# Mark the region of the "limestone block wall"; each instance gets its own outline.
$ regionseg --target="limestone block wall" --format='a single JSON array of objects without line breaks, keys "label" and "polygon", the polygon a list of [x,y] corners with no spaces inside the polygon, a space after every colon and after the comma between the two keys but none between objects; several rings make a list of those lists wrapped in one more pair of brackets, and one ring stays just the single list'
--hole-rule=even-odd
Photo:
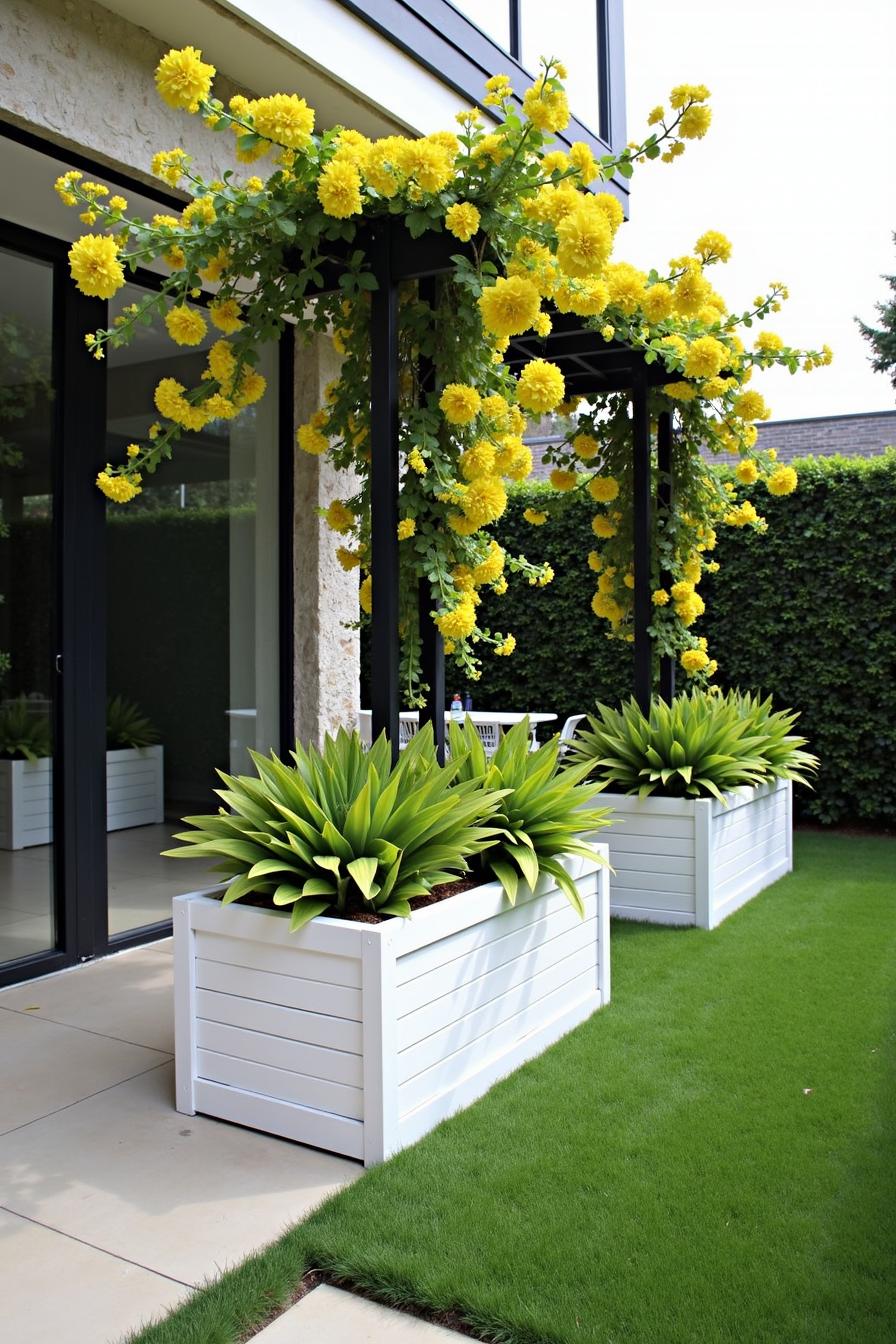
[{"label": "limestone block wall", "polygon": [[[166,106],[156,93],[152,72],[169,45],[98,5],[80,0],[0,0],[0,118],[31,130],[58,145],[76,148],[104,164],[125,166],[151,182],[150,159],[159,150],[181,144],[195,156],[196,166],[203,175],[214,177],[233,164],[230,136],[216,135],[198,119]],[[226,100],[237,88],[223,75],[215,80],[215,93]]]},{"label": "limestone block wall", "polygon": [[[351,477],[319,458],[300,451],[296,452],[294,548],[295,566],[295,724],[298,740],[319,742],[322,734],[341,726],[356,728],[359,703],[359,634],[344,624],[358,615],[358,571],[345,572],[336,559],[337,540],[316,511],[338,497],[348,497],[358,488]],[[324,387],[338,375],[340,362],[327,336],[317,335],[308,346],[298,347],[295,369],[295,406],[296,428],[321,407]]]}]

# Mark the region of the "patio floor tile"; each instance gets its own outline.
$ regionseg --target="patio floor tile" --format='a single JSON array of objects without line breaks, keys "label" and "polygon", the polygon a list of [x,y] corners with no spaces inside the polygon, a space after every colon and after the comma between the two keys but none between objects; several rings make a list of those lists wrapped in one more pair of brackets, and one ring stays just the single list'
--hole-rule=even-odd
[{"label": "patio floor tile", "polygon": [[66,973],[4,991],[0,995],[0,1008],[21,1012],[27,1008],[29,1018],[65,1024],[170,1054],[174,1052],[172,973],[171,957],[153,948],[134,949]]},{"label": "patio floor tile", "polygon": [[[331,1192],[362,1173],[358,1163],[201,1116],[182,1116],[174,1110],[174,1065],[170,1063],[0,1139],[0,1167],[5,1173],[1,1205],[177,1280],[196,1285],[277,1237],[285,1226],[302,1218]],[[28,1023],[35,1029],[60,1032],[73,1030],[44,1023]],[[16,1013],[0,1014],[20,1022]]]},{"label": "patio floor tile", "polygon": [[299,1302],[253,1338],[252,1344],[308,1344],[312,1341],[329,1344],[442,1344],[456,1343],[461,1337],[455,1332],[420,1320],[407,1314],[393,1310],[328,1285],[322,1285],[308,1294]]},{"label": "patio floor tile", "polygon": [[56,1340],[71,1344],[117,1344],[124,1334],[179,1304],[189,1294],[189,1289],[122,1259],[116,1258],[0,1209],[0,1253],[3,1312],[9,1340],[19,1344],[44,1344]]},{"label": "patio floor tile", "polygon": [[[167,1053],[123,1042],[65,1025],[40,1020],[29,1013],[0,1009],[0,1058],[3,1062],[3,1085],[0,1089],[0,1135],[62,1110],[64,1116],[69,1116],[72,1105],[166,1062]],[[36,985],[25,991],[25,1002],[38,1003]],[[0,1139],[0,1153],[6,1142]],[[4,1200],[0,1184],[0,1204]]]}]

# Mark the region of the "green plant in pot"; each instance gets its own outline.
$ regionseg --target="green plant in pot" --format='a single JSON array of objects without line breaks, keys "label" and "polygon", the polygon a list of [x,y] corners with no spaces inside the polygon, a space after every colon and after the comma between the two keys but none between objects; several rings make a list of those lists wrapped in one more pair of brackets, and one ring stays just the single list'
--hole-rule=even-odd
[{"label": "green plant in pot", "polygon": [[502,802],[491,822],[499,829],[494,845],[482,857],[500,883],[511,903],[515,902],[521,881],[533,888],[542,872],[551,875],[581,915],[585,911],[576,885],[559,859],[563,855],[577,855],[603,863],[602,855],[580,835],[608,826],[608,810],[590,806],[601,786],[582,783],[592,770],[590,761],[560,770],[560,742],[556,736],[532,753],[528,718],[523,720],[503,736],[494,755],[488,759],[473,722],[468,718],[463,726],[451,722],[449,729],[451,760],[459,762],[458,781],[475,782],[488,795],[496,791]]},{"label": "green plant in pot", "polygon": [[120,695],[108,698],[107,704],[106,727],[107,749],[112,750],[125,748],[136,749],[143,749],[158,742],[158,734],[155,728],[139,707],[136,702]]},{"label": "green plant in pot", "polygon": [[568,757],[574,768],[584,767],[602,787],[630,794],[696,798],[713,796],[724,802],[725,792],[740,786],[757,786],[777,778],[789,778],[809,786],[808,776],[817,769],[817,757],[804,750],[806,740],[790,732],[798,715],[791,711],[773,711],[771,701],[733,691],[723,695],[697,689],[677,695],[670,703],[655,697],[646,716],[633,698],[618,710],[598,703],[597,714],[588,716],[588,727],[578,730]]},{"label": "green plant in pot", "polygon": [[291,910],[290,928],[296,930],[320,913],[409,916],[410,901],[468,873],[470,859],[494,843],[496,832],[492,819],[502,802],[502,792],[483,789],[479,778],[459,779],[466,757],[461,753],[443,767],[436,762],[431,728],[423,728],[392,766],[391,748],[383,736],[366,752],[357,733],[340,732],[326,739],[322,749],[295,747],[292,764],[251,752],[258,777],[220,775],[225,787],[216,792],[225,806],[216,814],[184,818],[193,829],[175,836],[185,847],[165,852],[169,857],[218,859],[216,868],[230,879],[223,903],[251,896]]},{"label": "green plant in pot", "polygon": [[26,697],[22,695],[12,700],[0,709],[0,759],[25,760],[33,762],[51,755],[52,750],[49,717],[44,713],[35,712]]}]

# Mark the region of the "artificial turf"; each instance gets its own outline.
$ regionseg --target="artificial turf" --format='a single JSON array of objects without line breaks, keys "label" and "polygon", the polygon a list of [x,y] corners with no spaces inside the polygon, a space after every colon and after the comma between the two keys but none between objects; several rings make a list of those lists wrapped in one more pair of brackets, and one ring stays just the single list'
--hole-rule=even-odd
[{"label": "artificial turf", "polygon": [[890,1344],[895,1337],[894,1252],[896,1245],[896,1032],[896,840],[805,834],[797,838],[797,869],[711,933],[616,923],[612,929],[613,1004],[419,1143],[336,1196],[286,1238],[138,1337],[141,1344],[228,1344],[252,1328],[310,1266],[334,1273],[388,1301],[457,1314],[486,1338],[516,1344],[673,1344],[737,1340],[741,1344]]}]

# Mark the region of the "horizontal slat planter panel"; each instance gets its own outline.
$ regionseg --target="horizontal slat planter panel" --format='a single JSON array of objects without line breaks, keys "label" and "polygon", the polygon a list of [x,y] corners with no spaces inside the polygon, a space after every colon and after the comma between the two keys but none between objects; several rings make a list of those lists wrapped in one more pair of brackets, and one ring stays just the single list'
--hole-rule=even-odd
[{"label": "horizontal slat planter panel", "polygon": [[640,866],[640,857],[632,856],[631,861],[625,867],[619,866],[611,877],[611,891],[630,888],[659,892],[665,891],[671,894],[683,894],[694,891],[694,880],[692,874],[663,871],[645,871]]},{"label": "horizontal slat planter panel", "polygon": [[[263,911],[235,902],[226,908],[226,927],[221,924],[222,902],[200,893],[193,893],[188,895],[191,902],[191,926],[197,932],[210,932],[234,941],[246,940],[263,946],[314,953],[324,953],[354,960],[359,959],[365,930],[371,927],[360,923],[319,916],[303,928],[299,936],[289,930],[290,917],[288,912],[269,909]],[[221,934],[222,926],[227,931]]]},{"label": "horizontal slat planter panel", "polygon": [[643,906],[657,910],[683,911],[693,916],[696,910],[694,887],[686,892],[678,892],[647,888],[638,885],[628,886],[617,885],[617,877],[611,877],[611,914],[618,916],[620,906]]},{"label": "horizontal slat planter panel", "polygon": [[[650,904],[630,904],[627,899],[632,893],[625,893],[626,899],[620,902],[613,900],[611,910],[613,918],[629,920],[637,922],[658,923],[669,926],[692,927],[695,923],[696,913],[694,909],[662,909]],[[643,893],[645,902],[651,893]]]},{"label": "horizontal slat planter panel", "polygon": [[773,863],[764,863],[754,868],[746,881],[735,889],[729,888],[720,898],[717,894],[714,910],[715,923],[720,922],[767,887],[775,882],[792,870],[792,861],[789,854],[785,854]]},{"label": "horizontal slat planter panel", "polygon": [[[331,983],[360,989],[361,981],[361,964],[358,958],[308,951],[304,949],[233,937],[199,930],[195,936],[195,952],[197,957],[305,979]],[[230,905],[228,914],[235,909]]]},{"label": "horizontal slat planter panel", "polygon": [[397,984],[402,985],[455,958],[466,957],[517,930],[534,925],[543,918],[569,906],[568,898],[561,892],[555,890],[549,896],[502,911],[501,915],[476,924],[398,958],[397,965]]},{"label": "horizontal slat planter panel", "polygon": [[724,882],[741,867],[752,862],[764,853],[786,845],[787,837],[785,818],[772,818],[754,832],[748,832],[735,842],[715,847],[714,854],[714,868],[716,883]]},{"label": "horizontal slat planter panel", "polygon": [[356,1087],[363,1087],[362,1064],[360,1055],[297,1042],[199,1018],[196,1033],[197,1047],[299,1073]]},{"label": "horizontal slat planter panel", "polygon": [[594,991],[594,981],[586,985],[578,975],[542,998],[528,1004],[512,1018],[506,1019],[467,1045],[399,1085],[399,1117],[403,1116],[435,1097],[454,1087],[482,1067],[486,1067],[490,1055],[500,1056],[512,1048],[517,1041],[575,1005],[584,997],[590,998]]},{"label": "horizontal slat planter panel", "polygon": [[351,1087],[204,1050],[198,1050],[197,1055],[197,1077],[241,1089],[358,1120],[363,1119],[363,1091],[359,1088]]},{"label": "horizontal slat planter panel", "polygon": [[611,865],[614,861],[613,855],[652,854],[660,858],[668,857],[693,859],[695,846],[692,834],[686,838],[664,837],[639,834],[627,830],[624,824],[620,823],[612,829],[607,838]]},{"label": "horizontal slat planter panel", "polygon": [[612,820],[613,826],[611,830],[598,833],[599,837],[611,845],[617,834],[617,827],[619,834],[638,835],[676,839],[687,839],[693,836],[693,819],[690,815],[672,816],[658,814],[654,817],[645,812],[641,813],[619,811],[614,813]]},{"label": "horizontal slat planter panel", "polygon": [[[434,964],[425,973],[399,985],[397,991],[397,1014],[399,1018],[475,980],[487,970],[493,970],[581,925],[583,920],[565,898],[562,907],[553,909],[550,913],[466,954],[452,957],[441,965]],[[586,906],[586,916],[593,914],[595,899],[591,897]]]},{"label": "horizontal slat planter panel", "polygon": [[252,969],[227,963],[198,958],[196,964],[196,981],[197,987],[264,1001],[316,1013],[321,1013],[357,1021],[361,1021],[361,989]]},{"label": "horizontal slat planter panel", "polygon": [[238,1088],[199,1079],[194,1084],[196,1109],[229,1121],[361,1160],[363,1156],[363,1124],[359,1121],[249,1092]]},{"label": "horizontal slat planter panel", "polygon": [[400,1147],[413,1143],[442,1119],[480,1097],[494,1083],[537,1055],[593,1015],[605,1003],[602,994],[596,991],[576,1000],[546,1022],[542,1020],[527,1033],[517,1037],[507,1049],[480,1063],[480,1067],[449,1085],[434,1097],[401,1116],[398,1127]]},{"label": "horizontal slat planter panel", "polygon": [[741,808],[730,816],[718,816],[713,818],[713,829],[714,843],[716,848],[726,844],[739,844],[761,827],[774,822],[783,823],[786,818],[785,800],[781,795],[776,798],[759,800],[754,806]]},{"label": "horizontal slat planter panel", "polygon": [[[433,1000],[399,1019],[397,1032],[398,1050],[402,1051],[451,1025],[475,1010],[483,1007],[583,948],[588,948],[596,959],[597,926],[595,916],[583,921],[576,915],[576,925],[548,941],[537,944],[461,986],[448,988],[436,997],[440,973],[433,971],[425,979],[433,982]],[[400,1013],[402,1006],[400,992],[397,1005]],[[447,968],[450,972],[458,963],[453,963]]]},{"label": "horizontal slat planter panel", "polygon": [[632,868],[647,873],[674,874],[692,877],[695,871],[695,862],[693,854],[685,857],[645,851],[640,849],[629,852],[612,847],[610,854],[611,865],[618,870],[624,867],[627,871]]},{"label": "horizontal slat planter panel", "polygon": [[241,997],[201,988],[197,993],[197,1015],[207,1020],[244,1028],[253,1031],[334,1050],[360,1054],[362,1047],[362,1031],[360,1022]]},{"label": "horizontal slat planter panel", "polygon": [[717,905],[722,903],[732,894],[754,885],[768,869],[777,867],[788,860],[787,847],[783,836],[775,846],[751,851],[750,855],[745,855],[739,867],[731,867],[725,881],[717,881],[714,896]]},{"label": "horizontal slat planter panel", "polygon": [[744,787],[725,793],[725,805],[717,799],[712,799],[711,804],[714,816],[731,816],[744,807],[754,807],[773,797],[777,794],[781,796],[785,795],[787,790],[787,781],[781,781],[777,784],[763,785],[754,788]]}]

